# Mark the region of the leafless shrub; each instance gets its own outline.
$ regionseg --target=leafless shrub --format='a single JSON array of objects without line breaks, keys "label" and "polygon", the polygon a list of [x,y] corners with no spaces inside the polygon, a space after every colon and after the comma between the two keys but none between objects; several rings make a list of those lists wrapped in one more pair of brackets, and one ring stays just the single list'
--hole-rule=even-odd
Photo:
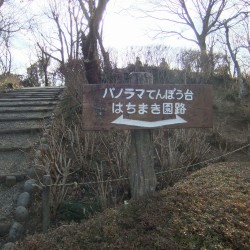
[{"label": "leafless shrub", "polygon": [[107,208],[108,204],[108,198],[111,192],[112,188],[110,182],[108,182],[105,178],[105,170],[103,165],[102,162],[98,165],[96,162],[96,168],[95,172],[96,176],[97,188],[93,188],[96,193],[97,197],[99,197],[99,198],[102,208]]},{"label": "leafless shrub", "polygon": [[[104,208],[108,206],[108,201],[115,205],[120,200],[117,196],[121,197],[123,194],[128,192],[127,187],[129,186],[125,182],[118,179],[127,178],[128,174],[127,159],[128,157],[130,137],[128,132],[124,131],[116,132],[117,131],[91,132],[82,132],[81,126],[75,126],[72,132],[71,149],[75,157],[77,164],[79,164],[83,177],[86,182],[97,182],[92,187],[99,198],[101,203]],[[115,179],[119,181],[110,183],[107,181]]]},{"label": "leafless shrub", "polygon": [[181,178],[186,175],[188,168],[184,168],[200,161],[204,160],[207,153],[209,152],[210,148],[209,144],[206,141],[206,133],[199,129],[190,129],[166,130],[162,129],[155,133],[155,147],[157,159],[158,163],[156,169],[164,173],[158,176],[158,182],[160,188],[172,185]]},{"label": "leafless shrub", "polygon": [[74,59],[67,62],[65,65],[61,66],[60,71],[63,75],[65,79],[65,84],[70,95],[75,101],[77,103],[80,105],[82,104],[83,89],[83,85],[87,83],[87,81],[85,75],[85,70],[84,63],[82,60],[78,60]]},{"label": "leafless shrub", "polygon": [[61,127],[58,127],[56,123],[52,123],[52,125],[49,130],[44,130],[47,136],[48,144],[48,148],[44,147],[42,143],[41,148],[41,154],[40,165],[37,167],[42,167],[46,174],[51,176],[52,180],[51,193],[52,194],[51,199],[52,215],[55,216],[60,206],[65,199],[68,191],[67,182],[68,184],[69,177],[77,171],[77,169],[73,168],[74,162],[72,158],[67,155],[67,143],[64,142],[68,129],[64,121],[60,120]]},{"label": "leafless shrub", "polygon": [[[49,150],[44,154],[42,164],[47,174],[51,175],[53,183],[52,190],[52,202],[53,214],[56,214],[57,210],[65,199],[70,197],[70,192],[74,189],[67,183],[82,183],[78,186],[80,193],[84,186],[89,186],[93,192],[98,198],[103,208],[116,204],[122,201],[129,198],[128,171],[128,162],[130,150],[130,131],[105,131],[87,132],[83,130],[80,120],[70,125],[66,125],[65,119],[61,118],[56,120],[48,132],[48,136]],[[158,176],[159,189],[173,184],[186,174],[187,169],[183,167],[202,161],[209,150],[209,146],[206,142],[206,133],[199,129],[177,130],[170,130],[162,129],[155,132],[154,140],[156,155],[156,161],[155,168],[156,172],[168,172]]]},{"label": "leafless shrub", "polygon": [[[102,206],[105,208],[111,203],[116,204],[124,193],[128,193],[128,184],[118,180],[128,176],[127,161],[130,137],[128,132],[124,132],[107,131],[87,132],[83,131],[81,123],[77,122],[70,125],[66,124],[65,120],[61,117],[56,119],[48,130],[43,131],[47,134],[49,149],[42,151],[41,159],[37,166],[52,177],[52,197],[51,202],[53,215],[55,216],[60,206],[66,199],[70,198],[70,192],[73,191],[73,183],[82,183],[77,187],[83,191],[84,186],[91,186],[91,188],[99,199]],[[119,181],[110,183],[107,181],[115,179]]]}]

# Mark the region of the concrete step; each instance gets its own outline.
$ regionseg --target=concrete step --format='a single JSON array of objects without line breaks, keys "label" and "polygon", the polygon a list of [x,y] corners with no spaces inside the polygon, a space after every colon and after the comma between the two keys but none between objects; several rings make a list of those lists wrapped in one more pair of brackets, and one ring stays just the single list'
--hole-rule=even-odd
[{"label": "concrete step", "polygon": [[14,149],[21,149],[19,150],[31,148],[35,143],[39,141],[39,136],[36,134],[0,134],[0,151],[5,151],[3,150],[10,151]]},{"label": "concrete step", "polygon": [[3,102],[25,102],[30,101],[28,102],[37,101],[54,101],[59,99],[57,97],[49,98],[37,98],[31,97],[33,98],[0,98],[0,102],[2,103]]},{"label": "concrete step", "polygon": [[21,121],[4,121],[0,122],[0,131],[4,130],[8,130],[25,129],[33,129],[42,128],[45,122],[46,121],[40,120],[41,121],[35,120],[25,120]]},{"label": "concrete step", "polygon": [[23,133],[32,134],[37,134],[37,133],[42,131],[42,126],[35,126],[31,128],[30,127],[24,128],[14,128],[16,129],[11,128],[7,129],[0,129],[0,135],[5,134],[25,134]]},{"label": "concrete step", "polygon": [[25,112],[29,113],[36,112],[52,112],[54,109],[54,107],[32,106],[23,106],[16,108],[18,107],[6,107],[8,106],[2,107],[0,105],[0,112],[1,116],[6,113],[8,114],[15,113],[20,113]]},{"label": "concrete step", "polygon": [[30,167],[30,155],[20,150],[16,150],[14,151],[0,151],[0,175],[8,175],[12,173],[25,173]]},{"label": "concrete step", "polygon": [[65,87],[27,87],[23,88],[15,89],[8,92],[40,92],[38,93],[45,92],[59,92],[65,89],[63,88]]},{"label": "concrete step", "polygon": [[[52,114],[53,109],[36,109],[30,110],[26,108],[26,110],[21,110],[17,108],[16,109],[8,110],[9,109],[1,110],[0,108],[0,113],[0,118],[4,118],[8,117],[12,118],[13,117],[38,117],[47,116]],[[5,111],[3,112],[1,112],[1,111]]]},{"label": "concrete step", "polygon": [[0,98],[51,98],[59,96],[56,94],[36,94],[20,93],[14,93],[12,94],[0,94]]},{"label": "concrete step", "polygon": [[57,101],[45,101],[47,100],[41,101],[36,101],[38,100],[34,101],[12,101],[14,100],[7,102],[2,102],[0,105],[0,107],[23,107],[34,106],[38,107],[45,106],[49,106],[49,107],[53,106],[57,104]]},{"label": "concrete step", "polygon": [[30,120],[38,120],[45,119],[51,117],[51,113],[53,112],[40,112],[36,111],[38,112],[21,112],[13,113],[15,112],[6,113],[2,113],[0,116],[0,122],[3,121],[7,121]]},{"label": "concrete step", "polygon": [[62,90],[52,91],[37,91],[21,90],[13,90],[15,91],[11,91],[6,93],[0,92],[0,95],[57,95],[62,92],[60,91]]}]

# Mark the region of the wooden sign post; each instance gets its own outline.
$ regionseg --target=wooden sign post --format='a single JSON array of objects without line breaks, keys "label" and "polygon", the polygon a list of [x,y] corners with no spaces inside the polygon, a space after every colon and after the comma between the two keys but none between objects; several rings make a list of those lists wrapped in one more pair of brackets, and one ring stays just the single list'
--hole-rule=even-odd
[{"label": "wooden sign post", "polygon": [[[149,129],[143,130],[131,130],[131,143],[130,152],[129,167],[131,191],[132,198],[136,200],[142,197],[148,196],[155,192],[156,184],[156,178],[154,168],[154,158],[153,135],[153,131]],[[153,78],[152,74],[143,72],[135,72],[130,74],[130,83],[134,85],[141,83],[147,85],[153,85]]]},{"label": "wooden sign post", "polygon": [[83,129],[88,130],[132,129],[130,164],[130,179],[133,199],[137,199],[155,191],[156,181],[153,165],[153,156],[154,152],[153,148],[152,129],[163,128],[207,128],[212,127],[212,89],[210,85],[184,85],[180,84],[172,85],[167,84],[157,85],[152,85],[152,76],[148,73],[131,73],[130,84],[112,84],[84,85],[83,90]]}]

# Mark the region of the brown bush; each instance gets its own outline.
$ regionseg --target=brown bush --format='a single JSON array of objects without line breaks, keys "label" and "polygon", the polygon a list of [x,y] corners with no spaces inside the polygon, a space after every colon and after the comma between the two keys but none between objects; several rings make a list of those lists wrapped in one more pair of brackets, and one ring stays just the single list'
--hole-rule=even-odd
[{"label": "brown bush", "polygon": [[133,249],[238,249],[246,250],[250,248],[249,237],[250,239],[250,217],[248,205],[249,201],[249,181],[250,173],[248,164],[232,163],[226,163],[222,164],[214,164],[193,174],[173,187],[162,191],[157,196],[147,199],[121,206],[117,209],[110,209],[90,220],[84,223],[78,224],[64,225],[54,230],[45,235],[40,234],[27,237],[23,242],[19,242],[15,249],[21,250],[32,249]]}]

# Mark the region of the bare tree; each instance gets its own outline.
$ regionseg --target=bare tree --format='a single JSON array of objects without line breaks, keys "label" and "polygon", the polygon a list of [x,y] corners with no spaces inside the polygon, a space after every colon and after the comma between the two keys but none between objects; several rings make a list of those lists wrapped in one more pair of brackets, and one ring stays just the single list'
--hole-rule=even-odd
[{"label": "bare tree", "polygon": [[[242,0],[237,2],[234,0],[193,0],[189,1],[181,0],[165,0],[155,1],[150,1],[151,5],[151,11],[145,11],[146,15],[158,20],[166,21],[172,23],[173,29],[166,26],[158,32],[159,35],[164,36],[176,35],[186,40],[196,43],[199,47],[201,54],[201,69],[208,77],[211,72],[208,58],[207,47],[207,39],[212,34],[223,28],[222,20],[223,20],[228,12],[232,18],[240,12],[244,12],[246,3]],[[193,37],[186,31],[192,31]],[[239,6],[237,9],[235,5]]]},{"label": "bare tree", "polygon": [[[247,49],[249,52],[249,45],[248,47],[249,37],[249,31],[245,33],[244,30],[246,24],[248,24],[249,20],[249,13],[239,13],[238,15],[233,18],[229,18],[224,20],[223,23],[225,31],[225,42],[233,62],[237,75],[237,77],[239,85],[239,98],[241,99],[247,96],[249,92],[247,84],[243,77],[241,67],[239,62],[238,57],[239,52],[243,49]],[[244,39],[244,35],[238,35],[243,32],[242,31],[247,35]],[[241,31],[242,32],[237,33],[237,29]],[[232,36],[231,33],[235,33]]]},{"label": "bare tree", "polygon": [[[67,62],[74,60],[78,60],[81,56],[80,46],[81,40],[81,34],[82,30],[86,28],[86,24],[84,15],[82,15],[80,7],[77,0],[73,0],[69,1],[50,0],[48,8],[44,14],[49,21],[50,26],[48,31],[48,26],[47,24],[39,30],[40,29],[37,27],[34,32],[34,35],[38,41],[37,44],[40,50],[45,56],[54,60],[58,63],[61,69],[63,70]],[[37,29],[39,33],[40,38],[38,38]]]},{"label": "bare tree", "polygon": [[37,51],[38,62],[37,62],[42,80],[43,81],[45,86],[49,86],[48,68],[50,64],[51,58],[48,53],[46,47],[41,47],[41,45],[39,45]]},{"label": "bare tree", "polygon": [[0,0],[0,69],[2,74],[9,74],[12,68],[12,57],[11,48],[12,44],[11,41],[15,34],[25,28],[25,23],[24,14],[26,10],[26,6],[27,7],[25,3],[19,3],[19,5],[14,5],[14,1]]},{"label": "bare tree", "polygon": [[243,29],[244,35],[240,36],[242,44],[242,47],[246,49],[246,51],[247,49],[250,55],[250,19],[249,15],[242,21],[244,21],[243,24]]},{"label": "bare tree", "polygon": [[10,73],[12,66],[12,56],[10,47],[11,47],[10,41],[11,37],[11,33],[12,32],[8,31],[7,26],[5,32],[2,32],[2,34],[0,40],[0,67],[1,71],[3,74],[7,74]]}]

